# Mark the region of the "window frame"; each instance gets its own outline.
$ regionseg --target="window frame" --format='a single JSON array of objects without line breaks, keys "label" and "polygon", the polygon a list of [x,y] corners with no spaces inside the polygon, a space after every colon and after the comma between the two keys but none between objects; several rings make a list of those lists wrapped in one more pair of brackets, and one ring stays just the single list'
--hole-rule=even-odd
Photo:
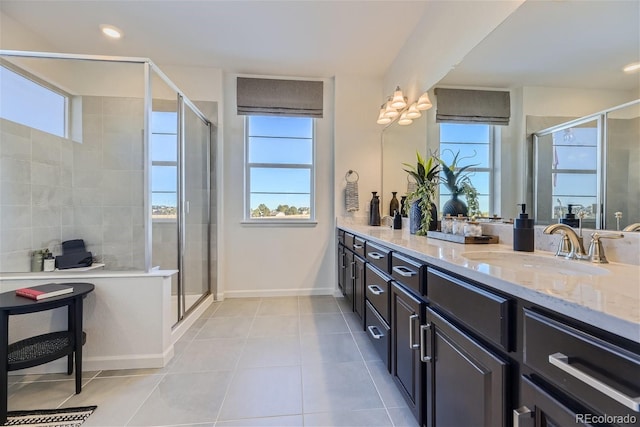
[{"label": "window frame", "polygon": [[[498,125],[483,123],[439,123],[438,130],[438,145],[440,153],[442,152],[441,124],[463,126],[483,125],[488,126],[489,130],[488,135],[488,144],[489,148],[488,153],[488,167],[469,167],[465,172],[473,173],[478,172],[485,172],[489,174],[489,179],[488,186],[489,190],[488,199],[489,200],[488,213],[489,217],[495,210],[495,193],[496,189],[495,184],[495,167],[496,161],[495,156],[497,139]],[[441,182],[438,187],[438,201],[443,194],[450,194],[448,193],[441,193],[440,190],[443,184]],[[465,143],[455,143],[445,142],[444,145],[459,145]]]},{"label": "window frame", "polygon": [[[270,226],[268,225],[283,226],[312,226],[317,224],[315,203],[316,183],[316,142],[317,138],[316,131],[317,122],[315,118],[311,117],[305,117],[311,120],[312,130],[311,135],[312,153],[311,164],[277,163],[253,163],[249,162],[250,137],[249,132],[249,123],[253,115],[244,115],[244,203],[242,224],[249,225]],[[310,171],[309,195],[310,199],[309,214],[309,218],[289,218],[283,217],[266,219],[262,218],[255,218],[251,217],[251,168],[297,169],[306,169]],[[300,118],[295,116],[277,116],[281,117]]]},{"label": "window frame", "polygon": [[[4,59],[0,59],[0,67],[4,68],[31,82],[36,85],[40,86],[62,97],[64,101],[63,114],[63,135],[55,134],[39,128],[34,128],[30,125],[18,122],[19,124],[60,138],[71,139],[71,107],[72,95],[64,90],[18,66]],[[2,118],[4,120],[13,121],[13,120]]]}]

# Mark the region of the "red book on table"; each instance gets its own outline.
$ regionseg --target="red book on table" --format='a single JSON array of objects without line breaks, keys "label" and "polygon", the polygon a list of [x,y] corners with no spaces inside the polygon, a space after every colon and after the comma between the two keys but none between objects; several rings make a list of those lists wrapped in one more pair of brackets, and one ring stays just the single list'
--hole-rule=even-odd
[{"label": "red book on table", "polygon": [[51,283],[53,284],[48,284],[23,288],[18,289],[15,291],[16,295],[28,298],[35,300],[39,300],[43,299],[62,295],[73,292],[73,287],[71,286],[60,284],[55,284]]}]

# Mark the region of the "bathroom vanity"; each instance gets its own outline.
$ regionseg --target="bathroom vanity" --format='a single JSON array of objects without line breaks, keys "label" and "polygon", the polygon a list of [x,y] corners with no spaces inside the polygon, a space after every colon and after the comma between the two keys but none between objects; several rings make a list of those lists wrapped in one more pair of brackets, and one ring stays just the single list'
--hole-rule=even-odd
[{"label": "bathroom vanity", "polygon": [[636,425],[640,417],[640,266],[614,263],[601,265],[555,258],[548,252],[521,253],[512,251],[511,245],[465,245],[412,235],[406,230],[340,224],[337,232],[338,250],[338,274],[341,291],[351,302],[373,344],[421,426],[465,426]]}]

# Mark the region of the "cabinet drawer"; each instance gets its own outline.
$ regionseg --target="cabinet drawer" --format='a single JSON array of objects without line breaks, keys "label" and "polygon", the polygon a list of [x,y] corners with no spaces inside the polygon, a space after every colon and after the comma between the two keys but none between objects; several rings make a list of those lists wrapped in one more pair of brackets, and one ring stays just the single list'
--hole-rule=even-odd
[{"label": "cabinet drawer", "polygon": [[369,338],[377,352],[380,356],[387,370],[389,370],[390,334],[390,329],[386,322],[381,318],[371,304],[367,300],[366,304],[365,325],[365,330]]},{"label": "cabinet drawer", "polygon": [[391,256],[391,270],[392,278],[396,280],[399,283],[411,289],[419,295],[424,295],[426,292],[426,286],[424,282],[426,278],[426,265],[420,262],[398,254],[392,251]]},{"label": "cabinet drawer", "polygon": [[354,235],[345,231],[344,234],[344,244],[348,249],[353,250],[353,246],[355,237]]},{"label": "cabinet drawer", "polygon": [[600,413],[610,415],[620,415],[631,414],[640,418],[640,358],[639,354],[606,342],[597,337],[551,318],[525,308],[524,315],[524,362],[547,380],[561,389],[569,395]]},{"label": "cabinet drawer", "polygon": [[365,276],[365,294],[367,299],[387,323],[388,325],[390,316],[389,305],[389,277],[388,277],[377,269],[368,264]]},{"label": "cabinet drawer", "polygon": [[388,249],[367,241],[365,249],[366,256],[366,260],[373,264],[385,273],[389,274],[390,257],[391,251]]},{"label": "cabinet drawer", "polygon": [[428,295],[430,302],[434,305],[449,313],[455,319],[507,351],[511,349],[509,307],[510,303],[508,299],[449,276],[437,270],[429,268],[427,273]]},{"label": "cabinet drawer", "polygon": [[344,245],[345,241],[345,231],[339,229],[337,233],[338,242]]},{"label": "cabinet drawer", "polygon": [[359,255],[363,258],[365,257],[365,240],[357,236],[354,236],[353,240],[352,249],[355,253]]}]

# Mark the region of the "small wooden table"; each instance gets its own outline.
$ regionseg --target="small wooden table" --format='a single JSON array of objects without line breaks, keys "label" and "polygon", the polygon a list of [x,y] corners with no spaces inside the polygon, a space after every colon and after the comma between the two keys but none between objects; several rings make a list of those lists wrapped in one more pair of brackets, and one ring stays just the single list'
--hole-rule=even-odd
[{"label": "small wooden table", "polygon": [[[18,296],[12,291],[0,293],[0,359],[3,365],[0,371],[0,423],[5,424],[7,417],[8,383],[8,371],[27,368],[50,362],[68,355],[67,374],[72,375],[75,355],[75,378],[76,394],[81,393],[82,369],[82,348],[85,338],[83,331],[83,300],[87,294],[94,290],[94,285],[89,283],[64,283],[73,287],[73,292],[60,296],[43,299],[38,301]],[[66,331],[53,332],[29,338],[10,344],[8,342],[9,316],[45,311],[65,306],[68,306],[68,327]]]}]

